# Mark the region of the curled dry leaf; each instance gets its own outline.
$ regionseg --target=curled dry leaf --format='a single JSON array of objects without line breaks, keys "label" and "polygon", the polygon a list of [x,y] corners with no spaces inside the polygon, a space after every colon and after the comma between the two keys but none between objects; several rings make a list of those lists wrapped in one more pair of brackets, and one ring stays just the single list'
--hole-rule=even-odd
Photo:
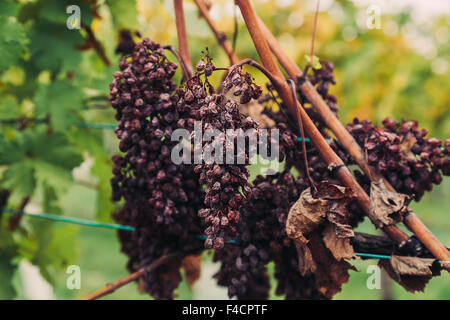
[{"label": "curled dry leaf", "polygon": [[347,206],[355,197],[355,195],[351,188],[347,188],[329,183],[323,180],[317,187],[317,193],[318,197],[328,200],[328,203],[326,211],[328,221],[332,223],[335,227],[335,233],[340,238],[344,238],[353,237],[354,235],[353,229],[349,223],[350,218],[350,214],[348,211]]},{"label": "curled dry leaf", "polygon": [[423,258],[411,257],[401,256],[397,256],[393,255],[390,260],[390,263],[397,274],[405,275],[428,276],[434,275],[433,274],[431,269],[435,259]]},{"label": "curled dry leaf", "polygon": [[318,198],[317,200],[312,196],[310,188],[304,190],[295,204],[290,209],[286,223],[286,230],[288,237],[296,241],[306,244],[308,241],[307,236],[326,220],[326,209],[328,204],[328,200]]},{"label": "curled dry leaf", "polygon": [[316,265],[313,259],[312,254],[307,244],[300,241],[295,241],[294,243],[296,247],[297,251],[298,259],[298,269],[301,275],[304,276],[309,273],[315,273],[316,269]]},{"label": "curled dry leaf", "polygon": [[346,215],[341,212],[334,211],[330,211],[328,212],[327,213],[327,220],[334,224],[335,228],[334,229],[335,234],[340,238],[349,238],[354,236],[354,232],[351,226],[348,223],[349,214]]},{"label": "curled dry leaf", "polygon": [[317,194],[314,198],[310,188],[303,191],[299,199],[291,208],[287,219],[286,226],[287,235],[291,238],[307,243],[307,236],[325,221],[327,220],[334,224],[336,228],[336,234],[340,237],[352,237],[354,234],[352,228],[348,223],[349,217],[349,213],[347,209],[347,204],[354,198],[354,194],[351,189],[332,184],[323,181],[317,185]]},{"label": "curled dry leaf", "polygon": [[311,238],[309,246],[315,266],[314,276],[316,285],[319,291],[323,293],[326,297],[331,298],[342,289],[342,284],[348,282],[349,278],[349,269],[356,270],[353,266],[343,259],[336,259],[334,255],[329,248],[327,248],[320,233],[314,233]]},{"label": "curled dry leaf", "polygon": [[310,273],[314,274],[316,285],[319,291],[329,298],[341,290],[342,284],[349,280],[348,269],[353,268],[349,263],[343,260],[352,258],[354,252],[349,240],[354,234],[348,222],[349,215],[346,206],[353,198],[353,193],[350,189],[327,183],[322,181],[317,187],[316,199],[311,193],[310,187],[303,191],[299,199],[292,207],[289,213],[286,224],[287,235],[294,240],[298,256],[298,270],[304,276]]},{"label": "curled dry leaf", "polygon": [[344,200],[348,203],[354,196],[354,193],[351,188],[349,188],[341,186],[335,184],[331,184],[327,181],[321,181],[317,186],[317,197],[328,200]]},{"label": "curled dry leaf", "polygon": [[328,221],[332,223],[335,227],[335,233],[340,238],[344,238],[353,237],[354,235],[353,229],[349,223],[350,218],[350,214],[348,211],[347,206],[355,197],[355,195],[351,188],[347,188],[329,183],[323,180],[317,187],[317,196],[328,201],[328,205],[326,211]]},{"label": "curled dry leaf", "polygon": [[423,291],[426,285],[432,277],[440,273],[439,267],[434,264],[435,260],[433,259],[399,256],[394,255],[388,260],[380,260],[379,264],[388,274],[392,279],[404,287],[408,291],[413,293],[416,291]]},{"label": "curled dry leaf", "polygon": [[325,228],[322,233],[323,237],[323,241],[325,245],[331,252],[336,260],[348,259],[352,258],[354,254],[354,250],[350,242],[350,238],[346,238],[340,237],[336,234],[335,229],[332,224],[328,224]]},{"label": "curled dry leaf", "polygon": [[200,277],[201,273],[201,267],[202,259],[200,255],[189,255],[184,258],[182,262],[182,268],[184,269],[186,277],[187,283],[191,288]]},{"label": "curled dry leaf", "polygon": [[394,192],[388,190],[382,179],[371,183],[370,196],[370,213],[371,219],[377,227],[381,228],[381,227],[394,224],[402,220],[402,213],[406,208],[407,204],[406,202],[409,198],[407,195]]}]

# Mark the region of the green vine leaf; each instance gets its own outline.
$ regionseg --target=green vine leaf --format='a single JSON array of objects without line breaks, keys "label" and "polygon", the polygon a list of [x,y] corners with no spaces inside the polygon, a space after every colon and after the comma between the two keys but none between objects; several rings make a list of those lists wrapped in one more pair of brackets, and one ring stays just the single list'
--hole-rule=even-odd
[{"label": "green vine leaf", "polygon": [[13,276],[17,268],[17,262],[15,258],[18,253],[18,247],[15,243],[12,237],[11,233],[5,230],[1,230],[0,235],[0,242],[2,246],[0,250],[0,284],[1,282],[0,291],[0,300],[4,300],[11,299],[15,298],[17,294],[13,284]]},{"label": "green vine leaf", "polygon": [[1,15],[1,7],[0,9],[0,58],[0,70],[5,70],[9,67],[17,62],[25,48],[28,41],[26,36],[22,25],[17,21],[16,17],[10,16],[5,16]]},{"label": "green vine leaf", "polygon": [[55,73],[59,71],[76,71],[82,59],[82,55],[80,51],[76,49],[76,46],[84,44],[84,40],[78,29],[70,30],[64,25],[51,23],[44,21],[39,21],[35,26],[30,34],[30,44],[31,62],[36,68],[43,69],[47,69]]},{"label": "green vine leaf", "polygon": [[33,131],[29,130],[17,135],[16,139],[12,140],[8,140],[2,136],[0,139],[0,165],[8,166],[2,176],[2,188],[11,188],[14,196],[18,198],[33,194],[36,186],[42,185],[46,183],[60,192],[64,192],[72,180],[72,169],[79,165],[83,160],[81,156],[62,133],[57,133],[49,136],[44,127]]},{"label": "green vine leaf", "polygon": [[48,85],[42,84],[35,95],[35,110],[37,118],[44,118],[50,115],[50,123],[52,128],[58,131],[68,131],[78,120],[76,112],[85,108],[85,107],[82,101],[83,97],[83,93],[79,87],[74,86],[67,82],[62,80],[58,80]]},{"label": "green vine leaf", "polygon": [[[54,275],[55,271],[60,271],[64,269],[75,261],[78,254],[77,249],[76,234],[79,228],[69,225],[58,225],[54,223],[46,221],[32,220],[31,224],[33,232],[36,236],[37,244],[31,262],[39,267],[41,275],[50,283],[54,283]],[[61,213],[61,210],[57,203],[58,195],[55,189],[46,184],[42,187],[43,193],[43,212]]]}]

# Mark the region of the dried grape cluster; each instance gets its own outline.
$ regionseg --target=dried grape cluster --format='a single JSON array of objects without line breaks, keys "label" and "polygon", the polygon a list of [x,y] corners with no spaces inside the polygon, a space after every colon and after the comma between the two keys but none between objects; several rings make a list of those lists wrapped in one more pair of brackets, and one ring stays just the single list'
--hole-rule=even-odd
[{"label": "dried grape cluster", "polygon": [[[196,110],[197,118],[201,122],[203,138],[194,146],[202,151],[203,157],[193,170],[201,176],[199,182],[206,185],[204,203],[205,207],[198,212],[205,226],[205,233],[207,237],[205,241],[205,248],[223,249],[225,243],[236,237],[237,233],[236,227],[240,217],[240,210],[250,193],[250,187],[248,181],[249,173],[246,167],[249,163],[249,148],[242,149],[242,156],[240,160],[239,148],[236,143],[238,136],[228,136],[227,131],[232,130],[241,134],[250,129],[254,129],[257,135],[257,123],[249,117],[245,117],[240,113],[238,103],[224,94],[216,94],[208,81],[208,77],[215,68],[207,54],[197,66],[197,73],[195,77],[187,82],[183,92],[177,92],[182,98],[178,103],[185,109],[187,104],[191,110]],[[261,91],[258,85],[253,84],[251,76],[247,73],[243,73],[240,67],[230,72],[224,82],[224,86],[227,91],[234,86],[233,95],[246,103],[250,98],[258,98]],[[216,136],[208,137],[205,133],[214,131],[218,132]],[[205,75],[204,81],[199,78],[201,74]]]},{"label": "dried grape cluster", "polygon": [[[444,146],[439,139],[426,137],[428,131],[424,129],[418,129],[418,121],[403,121],[398,123],[387,117],[383,122],[383,128],[377,127],[369,121],[360,121],[356,119],[351,123],[347,125],[347,128],[367,154],[367,161],[383,175],[398,192],[410,195],[416,200],[420,200],[426,191],[431,191],[434,184],[440,184],[442,180],[442,174],[450,176],[450,139],[446,139]],[[358,171],[354,174],[367,191],[370,186],[370,181]],[[353,161],[348,159],[349,164]]]},{"label": "dried grape cluster", "polygon": [[[122,249],[129,257],[128,268],[133,271],[145,266],[165,254],[182,250],[188,243],[195,243],[195,236],[200,233],[197,211],[202,201],[202,193],[197,176],[190,165],[175,165],[171,160],[171,151],[176,142],[171,142],[171,134],[188,115],[177,111],[177,102],[173,94],[176,87],[175,83],[171,80],[177,67],[174,63],[168,61],[161,46],[145,39],[135,47],[132,55],[124,57],[119,64],[120,72],[115,72],[113,81],[110,86],[110,102],[116,110],[117,128],[115,132],[120,141],[119,148],[125,154],[113,157],[114,166],[113,170],[114,176],[111,180],[114,201],[118,201],[123,198],[125,202],[123,207],[115,216],[116,221],[134,227],[134,232],[120,231]],[[173,298],[173,291],[181,280],[179,264],[163,265],[153,272],[147,273],[142,279],[142,289],[156,298]]]}]

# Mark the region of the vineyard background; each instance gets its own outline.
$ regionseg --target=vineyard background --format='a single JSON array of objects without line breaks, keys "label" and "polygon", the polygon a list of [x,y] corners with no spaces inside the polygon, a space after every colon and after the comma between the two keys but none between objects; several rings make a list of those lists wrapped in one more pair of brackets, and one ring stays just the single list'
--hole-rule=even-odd
[{"label": "vineyard background", "polygon": [[[80,31],[66,29],[66,7],[75,1],[40,0],[35,1],[1,1],[0,9],[0,119],[9,120],[21,117],[42,118],[51,113],[50,124],[32,124],[21,132],[16,124],[0,124],[0,187],[14,190],[8,206],[16,208],[25,196],[33,196],[24,210],[35,213],[46,212],[108,222],[115,206],[110,200],[111,155],[118,151],[116,138],[112,130],[85,129],[76,126],[77,122],[114,123],[113,110],[107,103],[108,86],[120,57],[114,53],[118,32],[122,28],[136,30],[160,43],[177,45],[172,1],[148,0],[99,0],[98,16],[91,14],[90,1],[79,1],[83,26]],[[331,92],[339,98],[341,120],[346,123],[356,116],[379,123],[388,115],[395,119],[419,119],[419,126],[430,129],[430,135],[442,139],[450,137],[449,4],[445,1],[413,1],[410,9],[399,1],[395,6],[389,1],[344,1],[322,0],[316,39],[316,56],[334,62],[337,81]],[[40,277],[50,284],[46,296],[61,299],[80,298],[127,274],[125,267],[126,257],[121,253],[115,231],[70,225],[23,218],[18,230],[10,232],[7,227],[10,215],[3,214],[0,232],[0,299],[43,297],[39,295],[40,285],[29,264],[39,267]],[[314,15],[314,1],[273,0],[255,1],[255,8],[292,58],[301,66],[305,65],[304,55],[309,53]],[[444,244],[450,244],[448,211],[450,207],[450,180],[441,183],[419,203],[412,203],[411,207]],[[203,48],[208,47],[216,66],[228,66],[227,57],[215,41],[205,21],[200,19],[193,3],[186,1],[185,10],[191,53],[195,62],[199,59]],[[239,14],[230,1],[219,0],[211,8],[211,14],[226,34],[232,39],[237,13],[238,31],[237,53],[241,57],[258,58]],[[370,261],[352,263],[362,272],[351,272],[350,281],[336,299],[378,299],[383,291],[366,289],[367,266],[376,262]],[[392,297],[396,299],[450,299],[450,280],[446,275],[431,280],[425,293],[411,295],[392,282]],[[184,281],[178,290],[179,298],[226,298],[225,289],[215,289],[212,281],[201,281],[191,290]],[[82,281],[80,290],[67,290],[65,268],[72,263],[81,267]],[[381,9],[381,29],[366,30],[367,7],[375,2]],[[130,284],[106,298],[149,299],[148,295],[138,293],[137,284]],[[84,49],[91,28],[96,39],[103,46],[110,65],[93,49]],[[212,273],[214,268],[208,255],[204,254],[205,272]],[[374,233],[373,225],[367,222],[358,227],[359,231]],[[257,74],[256,82],[263,84],[265,79]],[[48,127],[53,131],[52,139],[47,139]]]}]

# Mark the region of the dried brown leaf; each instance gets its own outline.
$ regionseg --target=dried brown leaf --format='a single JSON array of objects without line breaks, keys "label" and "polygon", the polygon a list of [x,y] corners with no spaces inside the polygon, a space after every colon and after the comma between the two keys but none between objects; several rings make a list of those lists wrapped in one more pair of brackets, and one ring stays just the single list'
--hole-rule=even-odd
[{"label": "dried brown leaf", "polygon": [[350,218],[350,214],[346,206],[341,206],[340,210],[332,209],[328,209],[327,213],[327,217],[328,221],[335,225],[335,231],[336,235],[340,238],[347,238],[354,237],[354,232],[352,227],[349,223]]},{"label": "dried brown leaf", "polygon": [[290,209],[286,223],[286,230],[288,237],[303,243],[308,243],[307,236],[325,221],[326,213],[326,209],[328,202],[327,200],[313,198],[310,188],[304,190],[295,204]]},{"label": "dried brown leaf", "polygon": [[433,259],[412,257],[400,256],[395,256],[395,255],[391,257],[390,262],[393,268],[397,274],[406,275],[418,275],[422,276],[424,275],[431,276],[432,274],[431,268],[435,260]]},{"label": "dried brown leaf", "polygon": [[401,212],[406,208],[406,202],[409,198],[407,195],[389,191],[386,187],[383,180],[381,179],[378,181],[371,183],[370,196],[370,213],[372,221],[380,228],[384,226],[394,224],[402,220]]},{"label": "dried brown leaf", "polygon": [[333,255],[336,260],[349,259],[353,258],[354,251],[349,238],[344,238],[340,237],[336,234],[335,227],[329,223],[322,232],[324,244],[330,251]]},{"label": "dried brown leaf", "polygon": [[351,188],[349,188],[333,184],[331,184],[327,181],[321,181],[317,186],[317,196],[320,198],[328,200],[339,200],[337,199],[349,201],[354,197],[354,193]]},{"label": "dried brown leaf", "polygon": [[342,284],[348,282],[349,278],[348,270],[350,269],[357,270],[345,260],[337,260],[333,255],[331,251],[326,247],[321,235],[319,233],[315,233],[310,240],[309,247],[311,251],[316,268],[315,273],[314,271],[316,285],[319,291],[329,298],[331,298],[342,289]]},{"label": "dried brown leaf", "polygon": [[380,260],[379,264],[388,274],[391,278],[402,286],[408,291],[413,293],[416,291],[423,291],[426,285],[432,277],[434,275],[439,274],[439,270],[435,270],[433,266],[434,259],[429,259],[413,257],[393,256],[388,260]]},{"label": "dried brown leaf", "polygon": [[312,254],[307,244],[303,243],[299,241],[294,241],[297,250],[298,258],[298,268],[302,276],[304,276],[308,273],[314,273],[316,270],[316,265],[313,259]]},{"label": "dried brown leaf", "polygon": [[344,238],[353,237],[354,233],[350,223],[350,214],[346,206],[356,197],[352,189],[328,183],[324,181],[318,185],[317,190],[319,197],[329,200],[327,208],[327,219],[335,225],[335,230],[338,237]]},{"label": "dried brown leaf", "polygon": [[353,252],[349,237],[354,235],[351,227],[348,223],[349,215],[346,205],[354,198],[352,190],[323,181],[317,185],[317,192],[314,199],[309,188],[303,191],[299,199],[292,207],[287,218],[286,229],[288,236],[294,240],[298,256],[298,268],[301,275],[313,274],[317,289],[329,298],[341,290],[342,284],[349,280],[348,269],[354,268],[343,259],[352,258]]}]

